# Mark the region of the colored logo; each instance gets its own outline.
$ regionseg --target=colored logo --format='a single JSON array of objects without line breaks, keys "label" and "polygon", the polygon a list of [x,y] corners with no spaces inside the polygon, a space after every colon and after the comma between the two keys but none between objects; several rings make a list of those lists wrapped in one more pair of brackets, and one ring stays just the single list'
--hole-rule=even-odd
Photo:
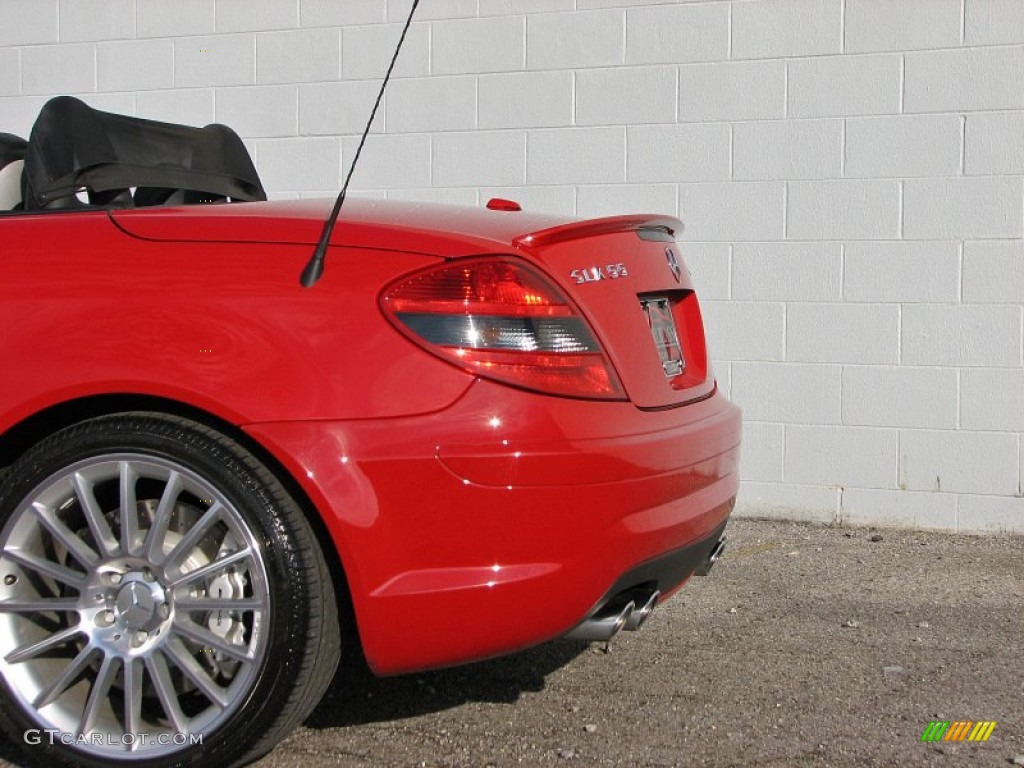
[{"label": "colored logo", "polygon": [[988,740],[997,724],[997,721],[931,721],[925,729],[920,738],[921,742],[936,742],[940,741],[957,742],[968,741],[983,742]]}]

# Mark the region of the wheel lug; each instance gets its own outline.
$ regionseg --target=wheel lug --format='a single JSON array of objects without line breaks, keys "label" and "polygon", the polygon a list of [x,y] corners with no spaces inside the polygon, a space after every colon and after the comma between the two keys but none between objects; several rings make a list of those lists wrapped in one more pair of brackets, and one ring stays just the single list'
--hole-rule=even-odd
[{"label": "wheel lug", "polygon": [[122,575],[116,572],[112,572],[107,575],[107,580],[110,584],[115,585],[119,585],[122,581]]},{"label": "wheel lug", "polygon": [[159,616],[163,619],[168,619],[170,612],[169,604],[164,603],[159,606],[158,610]]},{"label": "wheel lug", "polygon": [[111,626],[115,622],[115,617],[113,611],[108,610],[97,613],[95,620],[98,626],[103,627]]},{"label": "wheel lug", "polygon": [[144,580],[148,582],[152,582],[155,580],[155,576],[151,570],[147,568],[143,572],[143,576]]},{"label": "wheel lug", "polygon": [[133,647],[138,647],[145,643],[149,636],[145,630],[138,630],[134,635],[132,639],[132,643]]}]

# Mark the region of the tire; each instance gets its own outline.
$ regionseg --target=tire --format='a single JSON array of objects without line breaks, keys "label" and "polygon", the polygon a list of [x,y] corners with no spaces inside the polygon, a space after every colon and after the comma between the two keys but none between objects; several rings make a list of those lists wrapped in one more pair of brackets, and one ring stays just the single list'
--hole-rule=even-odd
[{"label": "tire", "polygon": [[208,427],[184,419],[151,413],[129,413],[84,421],[44,439],[13,464],[0,490],[0,726],[36,765],[108,766],[129,761],[146,766],[232,766],[264,755],[312,711],[334,674],[340,651],[338,613],[330,575],[307,519],[273,474],[242,446]]}]

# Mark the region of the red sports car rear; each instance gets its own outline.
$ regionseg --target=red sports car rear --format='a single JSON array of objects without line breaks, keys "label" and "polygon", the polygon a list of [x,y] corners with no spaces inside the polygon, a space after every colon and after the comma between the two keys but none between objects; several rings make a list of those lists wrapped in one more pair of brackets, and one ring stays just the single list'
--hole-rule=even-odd
[{"label": "red sports car rear", "polygon": [[140,190],[111,191],[107,204],[1,215],[0,320],[4,372],[0,379],[0,719],[10,739],[43,733],[39,760],[95,765],[121,761],[229,763],[263,753],[309,713],[330,680],[338,661],[340,624],[350,618],[372,669],[389,674],[484,659],[560,637],[607,639],[620,629],[637,629],[660,601],[715,561],[738,487],[739,413],[718,390],[710,367],[698,299],[675,238],[682,224],[659,216],[627,216],[580,222],[525,214],[509,203],[484,210],[350,200],[334,232],[323,277],[309,290],[298,284],[329,209],[323,201],[141,207]]}]

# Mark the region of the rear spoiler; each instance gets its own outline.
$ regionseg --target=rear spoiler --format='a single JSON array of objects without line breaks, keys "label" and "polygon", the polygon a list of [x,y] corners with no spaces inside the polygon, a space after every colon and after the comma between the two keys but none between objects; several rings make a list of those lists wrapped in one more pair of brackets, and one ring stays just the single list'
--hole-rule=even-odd
[{"label": "rear spoiler", "polygon": [[621,232],[635,231],[642,239],[673,242],[683,229],[683,225],[679,218],[644,214],[633,214],[593,219],[569,223],[521,235],[514,239],[513,244],[525,248],[546,246],[569,240]]}]

